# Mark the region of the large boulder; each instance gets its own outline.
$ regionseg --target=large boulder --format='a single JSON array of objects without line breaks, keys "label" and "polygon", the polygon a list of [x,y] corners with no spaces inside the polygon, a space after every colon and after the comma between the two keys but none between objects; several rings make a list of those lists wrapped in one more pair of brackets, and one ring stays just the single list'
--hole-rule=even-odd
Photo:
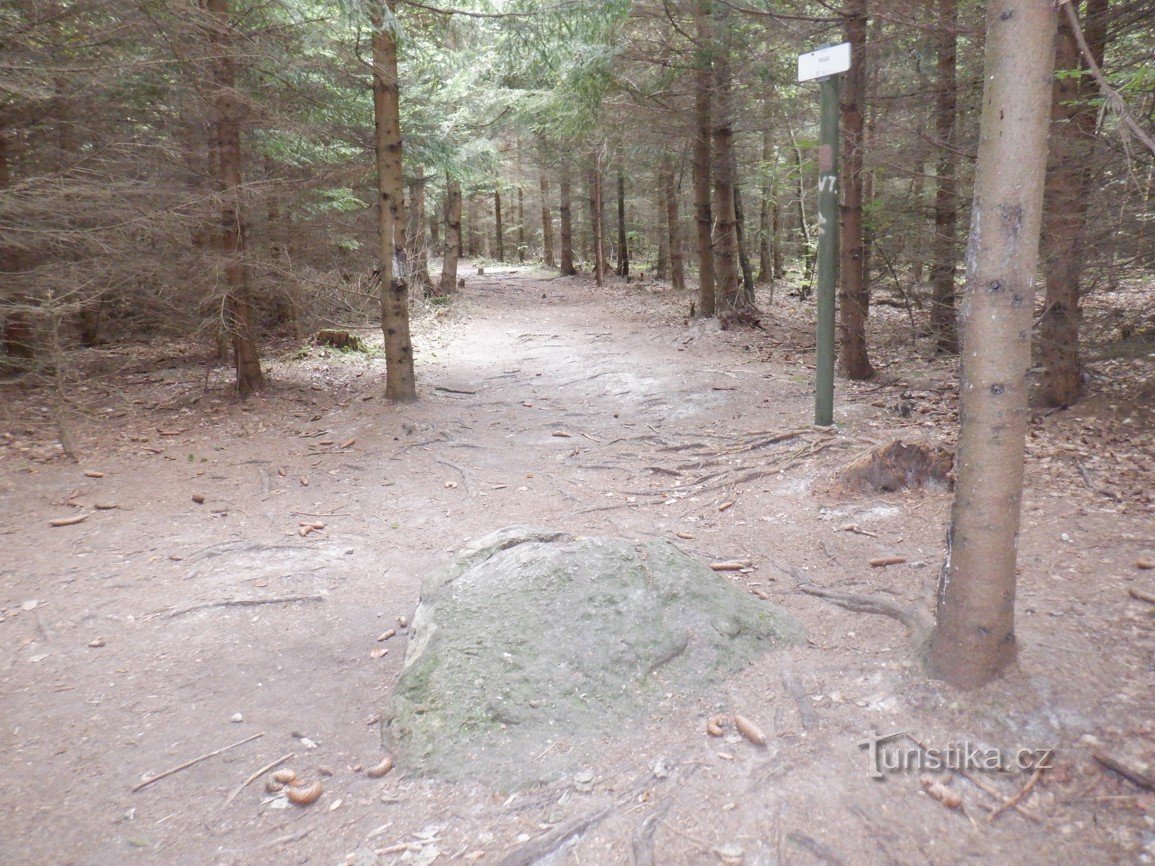
[{"label": "large boulder", "polygon": [[416,772],[449,779],[479,778],[506,790],[555,778],[592,760],[602,743],[675,703],[710,693],[728,675],[777,646],[804,640],[804,630],[789,614],[742,591],[666,541],[639,543],[613,538],[578,537],[533,527],[509,527],[486,536],[465,547],[445,568],[424,580],[420,603],[413,617],[407,660],[390,705],[384,734],[400,765]]}]

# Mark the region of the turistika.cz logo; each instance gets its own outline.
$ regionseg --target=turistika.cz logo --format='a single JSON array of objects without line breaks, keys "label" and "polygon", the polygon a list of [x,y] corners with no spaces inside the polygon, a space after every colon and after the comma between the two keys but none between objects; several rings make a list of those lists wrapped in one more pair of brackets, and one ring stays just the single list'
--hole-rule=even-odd
[{"label": "turistika.cz logo", "polygon": [[909,733],[901,731],[884,735],[874,732],[856,745],[867,751],[872,778],[881,779],[891,773],[951,770],[964,771],[1005,772],[1045,770],[1051,768],[1056,750],[1047,748],[1023,748],[1008,750],[980,746],[964,741],[941,748],[929,748],[908,739],[905,744],[898,741]]}]

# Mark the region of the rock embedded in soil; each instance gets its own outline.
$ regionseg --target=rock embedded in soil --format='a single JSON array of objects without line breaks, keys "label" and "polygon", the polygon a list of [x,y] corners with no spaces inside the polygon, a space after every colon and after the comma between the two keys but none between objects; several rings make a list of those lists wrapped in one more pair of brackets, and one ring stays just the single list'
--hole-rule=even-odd
[{"label": "rock embedded in soil", "polygon": [[715,694],[719,682],[769,651],[805,640],[804,630],[789,613],[754,598],[665,540],[641,543],[615,538],[581,537],[534,527],[509,527],[470,543],[443,569],[426,577],[412,625],[406,661],[387,714],[385,741],[401,768],[450,780],[478,779],[503,790],[555,780],[581,766],[591,766],[602,747],[643,728],[649,719],[697,697]]}]

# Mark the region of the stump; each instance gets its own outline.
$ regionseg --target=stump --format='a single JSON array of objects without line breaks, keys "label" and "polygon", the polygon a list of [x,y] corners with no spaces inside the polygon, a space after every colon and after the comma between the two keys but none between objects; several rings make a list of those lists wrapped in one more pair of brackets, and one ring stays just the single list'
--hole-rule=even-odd
[{"label": "stump", "polygon": [[935,487],[948,490],[952,484],[953,456],[944,449],[921,443],[909,444],[899,440],[879,447],[854,461],[840,472],[836,484],[845,491],[859,493],[894,492],[907,488]]},{"label": "stump", "polygon": [[313,343],[318,346],[324,346],[342,350],[364,352],[365,348],[360,338],[347,331],[332,329],[322,329],[313,336]]}]

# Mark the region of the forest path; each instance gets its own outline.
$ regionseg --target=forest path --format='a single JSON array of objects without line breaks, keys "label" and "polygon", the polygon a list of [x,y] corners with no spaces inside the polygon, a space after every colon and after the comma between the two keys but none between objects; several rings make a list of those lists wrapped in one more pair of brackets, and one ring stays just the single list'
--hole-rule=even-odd
[{"label": "forest path", "polygon": [[[851,615],[794,591],[795,577],[914,602],[933,594],[949,494],[932,492],[862,501],[841,501],[823,490],[831,471],[875,443],[905,432],[941,441],[942,426],[900,418],[868,400],[892,386],[840,387],[837,432],[814,429],[805,331],[718,332],[716,324],[682,322],[684,299],[653,285],[610,285],[516,269],[472,277],[452,313],[417,339],[420,403],[395,407],[381,401],[383,363],[339,354],[274,365],[275,392],[240,404],[195,387],[196,370],[165,368],[108,396],[117,424],[88,434],[83,465],[7,466],[1,479],[6,500],[0,775],[7,781],[0,830],[22,845],[0,858],[13,863],[121,863],[127,853],[156,864],[336,862],[347,855],[409,844],[413,859],[438,850],[444,863],[486,850],[485,863],[551,824],[588,814],[612,797],[619,805],[579,846],[583,862],[626,863],[644,802],[669,809],[655,839],[662,863],[715,862],[714,847],[742,846],[748,862],[769,862],[791,838],[794,852],[840,851],[846,863],[934,861],[933,837],[889,831],[887,811],[910,812],[966,855],[997,862],[996,851],[1037,831],[1014,816],[973,835],[920,791],[916,774],[878,786],[856,744],[869,730],[917,730],[944,742],[970,730],[1028,745],[1070,740],[1127,701],[1152,699],[1141,687],[1144,644],[1118,646],[1110,657],[1090,654],[1103,623],[1123,615],[1117,580],[1057,589],[1049,534],[1024,544],[1023,604],[1069,614],[1046,625],[1049,642],[1075,647],[1068,655],[1026,645],[1026,676],[1004,682],[966,709],[913,674],[902,628],[889,620]],[[421,578],[469,538],[519,522],[581,533],[668,538],[703,560],[747,560],[748,569],[727,575],[754,594],[788,606],[810,630],[811,644],[743,673],[707,702],[623,735],[576,791],[566,783],[509,802],[482,788],[444,786],[394,772],[378,782],[355,770],[379,761],[378,717],[403,662],[405,633],[396,619],[412,615]],[[332,770],[318,805],[281,811],[256,781],[226,806],[229,794],[254,770],[291,752],[290,766],[311,779]],[[735,737],[719,744],[701,733],[705,716],[735,710],[755,719],[773,738],[764,750]],[[263,736],[132,793],[140,779],[255,734]],[[777,664],[787,665],[822,721],[816,729],[783,684]],[[1082,515],[1080,538],[1108,538],[1124,530],[1104,517]],[[1062,502],[1043,498],[1027,524],[1065,521]],[[1085,835],[1068,863],[1102,857],[1098,836]],[[49,518],[87,513],[76,526],[47,528]],[[898,554],[906,563],[872,570],[868,559]],[[662,760],[673,767],[669,784],[649,773]],[[670,799],[693,773],[694,797]],[[316,520],[326,526],[301,537],[298,524]]]}]

